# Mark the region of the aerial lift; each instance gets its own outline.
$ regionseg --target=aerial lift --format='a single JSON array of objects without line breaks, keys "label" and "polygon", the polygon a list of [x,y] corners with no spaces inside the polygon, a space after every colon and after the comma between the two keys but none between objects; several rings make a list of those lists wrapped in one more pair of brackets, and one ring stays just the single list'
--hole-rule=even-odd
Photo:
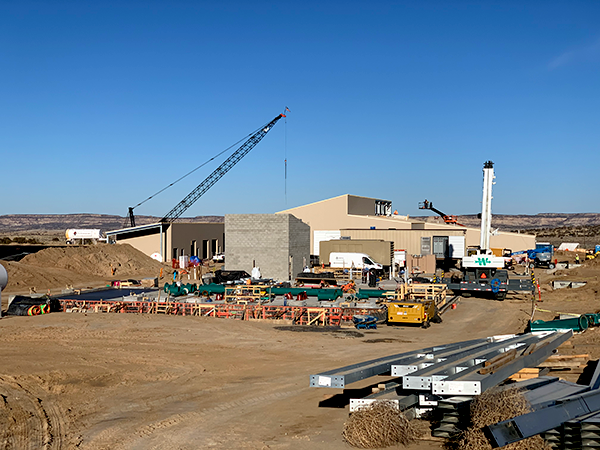
[{"label": "aerial lift", "polygon": [[513,252],[512,255],[516,255],[527,254],[527,257],[529,260],[528,264],[530,268],[542,267],[546,267],[550,269],[554,269],[555,265],[553,260],[554,254],[554,250],[553,246],[549,243],[537,243],[535,249]]},{"label": "aerial lift", "polygon": [[441,216],[446,224],[455,224],[461,226],[465,226],[457,222],[457,215],[447,215],[442,212],[434,207],[432,202],[426,201],[419,203],[419,209],[426,209],[431,210]]},{"label": "aerial lift", "polygon": [[[285,114],[280,114],[271,121],[257,130],[228,158],[216,169],[199,185],[161,219],[160,223],[167,224],[172,223],[178,218],[232,168],[259,143],[280,119],[286,117]],[[129,207],[128,212],[128,225],[135,228],[135,218],[133,209],[145,202],[142,202],[134,207]],[[147,200],[153,197],[152,195]]]},{"label": "aerial lift", "polygon": [[461,263],[461,269],[463,273],[463,279],[456,283],[448,283],[447,287],[462,294],[472,295],[483,294],[491,295],[498,300],[505,300],[508,290],[523,291],[533,291],[533,284],[530,279],[509,279],[508,271],[504,269],[505,263],[504,257],[494,255],[490,247],[491,226],[492,218],[491,206],[493,181],[495,178],[492,160],[484,163],[483,174],[483,190],[481,220],[480,241],[479,248],[463,257]]}]

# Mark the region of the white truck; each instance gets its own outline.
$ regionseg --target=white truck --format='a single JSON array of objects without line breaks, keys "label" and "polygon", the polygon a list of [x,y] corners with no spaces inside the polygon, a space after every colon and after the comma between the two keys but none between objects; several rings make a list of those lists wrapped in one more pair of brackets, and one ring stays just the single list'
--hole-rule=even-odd
[{"label": "white truck", "polygon": [[66,236],[66,244],[74,244],[78,238],[83,243],[84,239],[92,240],[94,242],[107,240],[103,236],[102,230],[98,229],[67,229],[65,234]]},{"label": "white truck", "polygon": [[383,268],[382,264],[375,263],[369,255],[362,253],[340,252],[331,252],[329,258],[330,268],[340,268],[371,269],[382,270]]}]

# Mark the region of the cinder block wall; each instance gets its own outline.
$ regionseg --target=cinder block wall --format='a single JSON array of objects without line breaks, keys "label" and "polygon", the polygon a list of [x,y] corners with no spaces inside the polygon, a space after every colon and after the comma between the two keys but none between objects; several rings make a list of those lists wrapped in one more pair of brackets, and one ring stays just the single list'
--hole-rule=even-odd
[{"label": "cinder block wall", "polygon": [[303,270],[303,264],[310,265],[310,226],[305,223],[301,220],[290,214],[288,214],[289,220],[289,255],[293,257],[292,262],[292,281],[298,273]]},{"label": "cinder block wall", "polygon": [[241,215],[225,215],[225,240],[226,244],[225,265],[225,270],[244,270],[250,273],[253,267],[253,261],[260,269],[263,277],[284,281],[289,280],[289,269],[290,255],[292,259],[292,278],[302,270],[303,257],[309,260],[310,240],[310,227],[290,214],[245,214]]}]

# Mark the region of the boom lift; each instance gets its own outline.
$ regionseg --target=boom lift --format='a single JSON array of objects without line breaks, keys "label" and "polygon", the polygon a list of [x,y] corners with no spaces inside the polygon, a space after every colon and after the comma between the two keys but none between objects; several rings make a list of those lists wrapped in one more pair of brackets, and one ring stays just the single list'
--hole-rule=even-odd
[{"label": "boom lift", "polygon": [[419,204],[419,209],[426,209],[431,210],[441,216],[445,223],[450,224],[455,224],[461,226],[465,226],[457,222],[457,215],[447,215],[442,212],[434,207],[432,202],[426,200]]},{"label": "boom lift", "polygon": [[541,267],[545,266],[550,269],[554,269],[555,265],[552,259],[554,255],[554,251],[553,246],[549,243],[537,243],[535,249],[513,252],[512,255],[516,255],[527,254],[529,261],[529,268]]},{"label": "boom lift", "polygon": [[[283,113],[275,117],[275,118],[252,134],[239,148],[216,169],[199,185],[170,211],[159,221],[165,224],[174,222],[177,219],[232,168],[259,143],[280,119],[286,117]],[[130,207],[128,211],[129,226],[135,227],[135,217],[133,211],[134,207]]]}]

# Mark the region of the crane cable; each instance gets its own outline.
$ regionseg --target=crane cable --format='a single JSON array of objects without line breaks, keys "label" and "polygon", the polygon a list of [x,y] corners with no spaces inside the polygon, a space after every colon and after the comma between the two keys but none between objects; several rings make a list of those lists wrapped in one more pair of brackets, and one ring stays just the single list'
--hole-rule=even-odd
[{"label": "crane cable", "polygon": [[286,106],[284,110],[284,122],[285,127],[284,140],[284,203],[287,207],[287,117],[285,114],[287,112],[291,112],[291,110]]},{"label": "crane cable", "polygon": [[177,183],[190,175],[207,164],[220,156],[241,142],[247,139],[261,129],[265,127],[265,125],[261,126],[263,127],[259,127],[249,134],[216,155],[208,160],[189,172],[170,184],[136,205],[132,208],[136,208],[164,191]]},{"label": "crane cable", "polygon": [[284,140],[284,197],[285,205],[287,205],[287,116],[284,123],[285,127]]}]

